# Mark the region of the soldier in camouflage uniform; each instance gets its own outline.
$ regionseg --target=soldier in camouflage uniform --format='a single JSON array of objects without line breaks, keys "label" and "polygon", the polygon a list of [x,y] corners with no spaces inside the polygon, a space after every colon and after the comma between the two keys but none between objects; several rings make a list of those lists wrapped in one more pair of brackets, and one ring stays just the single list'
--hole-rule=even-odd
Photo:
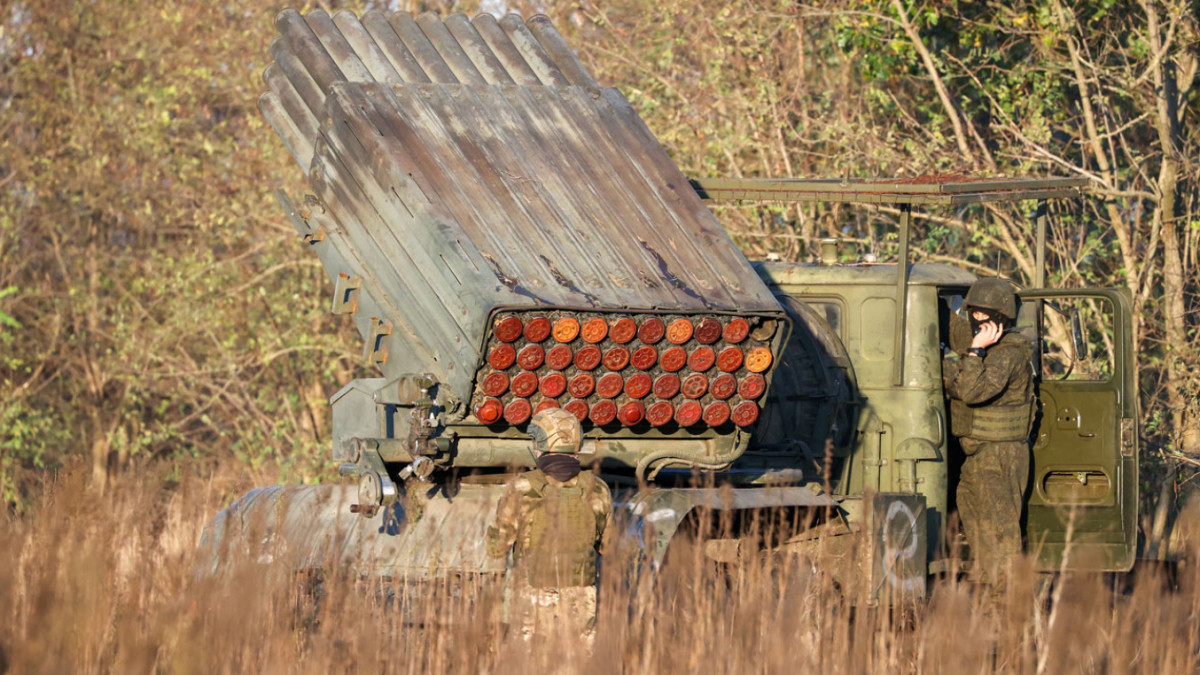
[{"label": "soldier in camouflage uniform", "polygon": [[578,419],[562,409],[548,409],[533,416],[528,431],[533,438],[537,469],[521,474],[508,485],[502,497],[494,525],[488,530],[488,553],[494,557],[512,556],[510,572],[514,586],[509,610],[510,618],[518,622],[527,640],[535,630],[544,635],[562,628],[590,638],[596,610],[597,559],[613,503],[607,484],[582,469],[577,457],[582,435]]},{"label": "soldier in camouflage uniform", "polygon": [[969,319],[952,316],[951,347],[959,352],[960,359],[948,358],[944,370],[946,391],[950,399],[951,432],[958,437],[965,456],[957,492],[958,508],[979,580],[994,587],[997,593],[1002,588],[1007,567],[1022,551],[1020,520],[1030,464],[1029,438],[1034,410],[1034,383],[1031,341],[1012,330],[1016,315],[1016,299],[1011,283],[990,277],[973,283],[963,304]]}]

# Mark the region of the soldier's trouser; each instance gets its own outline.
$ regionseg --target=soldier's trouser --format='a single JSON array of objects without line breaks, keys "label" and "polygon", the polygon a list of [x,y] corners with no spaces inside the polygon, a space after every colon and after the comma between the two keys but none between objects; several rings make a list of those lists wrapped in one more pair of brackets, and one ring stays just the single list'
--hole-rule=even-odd
[{"label": "soldier's trouser", "polygon": [[1022,553],[1020,522],[1024,493],[1028,478],[1030,458],[1028,444],[1022,441],[1014,442],[980,441],[964,437],[959,440],[966,454],[957,491],[958,509],[979,581],[995,585],[1003,583],[1003,574],[1011,560]]}]

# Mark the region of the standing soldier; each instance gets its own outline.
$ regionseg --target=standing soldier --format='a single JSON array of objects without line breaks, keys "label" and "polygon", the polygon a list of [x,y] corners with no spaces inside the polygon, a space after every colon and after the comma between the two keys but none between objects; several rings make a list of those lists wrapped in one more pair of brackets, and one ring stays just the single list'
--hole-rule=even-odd
[{"label": "standing soldier", "polygon": [[508,485],[498,507],[495,525],[488,530],[488,553],[495,558],[511,555],[510,573],[515,586],[510,611],[520,623],[527,639],[535,629],[544,632],[561,626],[590,637],[596,610],[597,561],[612,505],[608,486],[589,472],[582,472],[577,456],[583,434],[577,417],[561,409],[553,408],[534,414],[529,426],[537,468],[520,475]]},{"label": "standing soldier", "polygon": [[[970,326],[970,344],[956,364],[948,360],[944,370],[946,390],[950,398],[951,433],[958,437],[965,456],[957,492],[958,508],[979,580],[993,586],[993,592],[1000,594],[1009,563],[1022,552],[1020,518],[1030,465],[1029,439],[1034,411],[1034,379],[1031,341],[1012,330],[1017,314],[1017,300],[1010,282],[996,278],[977,280],[968,291],[964,304]],[[958,326],[951,329],[952,347],[956,335],[962,335],[966,322],[955,316]]]}]

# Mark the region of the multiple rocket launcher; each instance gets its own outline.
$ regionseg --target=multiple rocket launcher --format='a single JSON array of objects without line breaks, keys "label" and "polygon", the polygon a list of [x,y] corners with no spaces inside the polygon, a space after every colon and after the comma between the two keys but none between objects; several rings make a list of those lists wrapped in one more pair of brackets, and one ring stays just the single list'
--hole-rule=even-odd
[{"label": "multiple rocket launcher", "polygon": [[511,432],[541,408],[558,405],[576,415],[599,444],[598,457],[640,467],[648,456],[660,465],[725,466],[745,449],[791,329],[789,317],[621,93],[598,85],[546,17],[479,17],[337,12],[280,12],[260,108],[304,171],[311,191],[298,207],[281,195],[285,210],[335,282],[333,312],[352,315],[364,339],[366,361],[382,370],[383,379],[358,380],[334,397],[334,454],[338,459],[356,439],[373,439],[390,448],[411,444],[396,457],[436,454],[460,466],[503,466],[523,456]]},{"label": "multiple rocket launcher", "polygon": [[[627,509],[654,533],[652,558],[660,563],[676,530],[697,506],[737,512],[834,506],[835,500],[810,488],[832,482],[848,517],[870,535],[871,574],[847,557],[871,598],[923,581],[940,543],[925,529],[944,526],[947,482],[941,392],[907,376],[937,380],[936,341],[906,342],[907,326],[933,328],[940,302],[931,286],[966,287],[972,275],[926,266],[925,280],[909,285],[908,234],[911,206],[1075,197],[1085,179],[688,181],[618,90],[600,87],[545,17],[389,14],[280,12],[260,108],[306,175],[309,191],[297,205],[283,194],[279,201],[334,283],[333,312],[351,316],[364,339],[364,357],[383,377],[356,379],[333,396],[333,455],[359,485],[279,486],[251,491],[218,515],[202,537],[201,567],[215,572],[233,547],[251,551],[277,540],[303,555],[306,568],[336,557],[360,570],[408,579],[503,572],[503,561],[487,557],[483,544],[502,489],[495,472],[532,463],[524,425],[539,408],[558,405],[584,422],[583,454],[617,481],[622,466],[648,482],[669,467],[721,472],[740,462],[750,473],[806,482],[807,486],[708,488],[654,487],[637,491]],[[1111,476],[1113,505],[1081,525],[1060,515],[1077,493],[1060,491],[1056,501],[1036,489],[1029,506],[1030,540],[1042,541],[1045,568],[1061,569],[1062,551],[1084,545],[1108,570],[1129,569],[1136,540],[1137,469],[1136,382],[1128,353],[1111,389],[1094,382],[1043,382],[1073,424],[1043,425],[1034,470],[1043,489],[1052,476]],[[893,269],[846,268],[751,267],[697,194],[708,197],[901,204],[901,264]],[[398,481],[425,480],[450,467],[466,470],[437,490],[418,490],[419,501],[398,505]],[[1103,288],[1084,294],[1121,307],[1119,343],[1128,347],[1128,298]],[[836,284],[848,307],[822,301],[820,284]],[[902,526],[906,560],[892,556],[893,523]],[[1038,215],[1038,275],[1042,275],[1046,218]],[[855,374],[876,393],[864,411]],[[861,494],[877,491],[864,517]],[[762,279],[779,284],[778,299]]]},{"label": "multiple rocket launcher", "polygon": [[656,316],[583,317],[569,311],[551,314],[502,314],[495,322],[487,352],[487,368],[481,370],[471,407],[477,420],[485,424],[523,424],[533,413],[548,407],[562,407],[581,420],[601,427],[616,423],[629,428],[645,423],[654,427],[707,425],[749,427],[759,418],[758,400],[766,391],[766,373],[775,359],[766,341],[778,330],[775,321],[762,321],[753,329],[745,318],[691,317],[663,318]]}]

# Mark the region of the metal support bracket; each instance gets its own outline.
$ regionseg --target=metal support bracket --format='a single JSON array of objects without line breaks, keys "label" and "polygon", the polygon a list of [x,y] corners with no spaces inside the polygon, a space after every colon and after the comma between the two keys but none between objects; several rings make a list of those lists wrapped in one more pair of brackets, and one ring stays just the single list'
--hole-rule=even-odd
[{"label": "metal support bracket", "polygon": [[386,338],[392,334],[393,326],[392,322],[375,317],[371,317],[369,330],[364,346],[364,360],[367,365],[374,365],[386,363],[388,356],[388,342]]},{"label": "metal support bracket", "polygon": [[331,313],[337,315],[354,314],[358,307],[358,292],[362,285],[362,278],[359,274],[352,277],[340,272],[336,279],[331,309]]},{"label": "metal support bracket", "polygon": [[350,511],[368,518],[373,517],[380,507],[386,507],[396,503],[398,496],[398,487],[391,477],[377,448],[358,439],[355,439],[358,473],[358,491],[359,503],[350,506]]},{"label": "metal support bracket", "polygon": [[305,195],[305,206],[303,210],[297,208],[295,204],[284,190],[280,189],[275,191],[275,196],[278,202],[284,210],[289,220],[307,244],[315,244],[325,240],[326,232],[324,225],[314,226],[310,221],[313,207],[319,207],[322,214],[325,210],[323,205],[314,195]]},{"label": "metal support bracket", "polygon": [[894,386],[903,386],[905,351],[905,338],[908,298],[907,294],[910,271],[910,252],[909,248],[912,204],[900,204],[900,233],[900,253],[897,266],[896,287],[896,309],[894,343],[894,367],[893,382]]},{"label": "metal support bracket", "polygon": [[1045,288],[1046,266],[1045,259],[1048,215],[1047,202],[1039,199],[1034,215],[1036,230],[1035,275],[1034,288]]}]

